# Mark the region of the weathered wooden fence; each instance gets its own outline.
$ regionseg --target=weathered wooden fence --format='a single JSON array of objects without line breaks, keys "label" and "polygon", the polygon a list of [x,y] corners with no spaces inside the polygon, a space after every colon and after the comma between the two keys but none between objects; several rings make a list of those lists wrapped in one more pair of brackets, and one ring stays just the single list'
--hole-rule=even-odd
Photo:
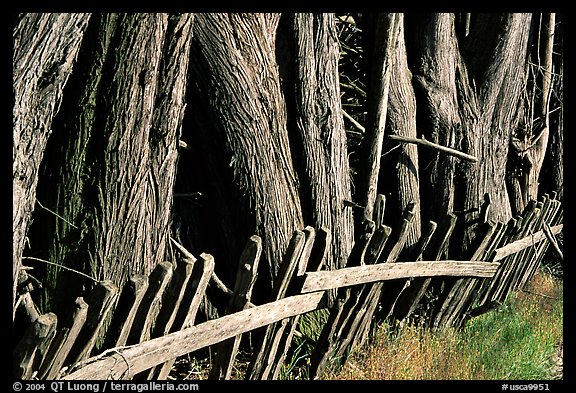
[{"label": "weathered wooden fence", "polygon": [[[133,276],[121,291],[108,281],[99,282],[86,297],[77,297],[70,314],[61,323],[54,313],[38,315],[13,350],[14,376],[24,379],[166,379],[178,357],[212,345],[216,352],[209,379],[230,379],[242,334],[261,328],[245,379],[278,379],[302,314],[326,307],[325,293],[336,290],[336,297],[310,358],[310,378],[319,378],[332,361],[342,362],[351,349],[364,343],[376,318],[392,318],[403,321],[418,314],[429,327],[462,326],[467,320],[492,309],[505,300],[508,294],[526,284],[535,272],[550,244],[555,244],[554,236],[562,230],[562,207],[553,195],[530,203],[523,213],[506,223],[483,222],[474,217],[476,240],[465,261],[443,259],[458,218],[450,213],[441,223],[429,222],[417,244],[408,249],[404,244],[414,212],[407,206],[402,224],[394,230],[383,223],[384,199],[381,195],[376,202],[374,220],[367,222],[365,233],[355,245],[345,268],[334,271],[323,270],[324,255],[331,243],[331,234],[323,229],[306,228],[294,232],[268,303],[260,305],[251,304],[251,296],[262,248],[259,236],[250,237],[242,254],[233,290],[229,288],[214,275],[214,259],[208,253],[195,257],[174,241],[184,257],[177,265],[169,262],[160,263],[149,276]],[[230,296],[225,316],[194,325],[205,289],[211,281]],[[401,254],[406,262],[398,261]]]}]

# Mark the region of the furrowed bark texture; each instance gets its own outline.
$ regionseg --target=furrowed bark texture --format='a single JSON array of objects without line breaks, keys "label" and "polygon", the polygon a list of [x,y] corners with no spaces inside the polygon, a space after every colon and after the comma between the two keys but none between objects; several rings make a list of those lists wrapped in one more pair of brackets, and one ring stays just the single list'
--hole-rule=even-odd
[{"label": "furrowed bark texture", "polygon": [[13,119],[13,307],[16,300],[16,287],[29,224],[36,200],[36,190],[38,179],[38,172],[47,141],[52,131],[52,119],[58,111],[64,87],[72,70],[90,14],[72,14],[45,13],[43,14],[24,14],[20,15],[13,32],[13,88],[14,96]]},{"label": "furrowed bark texture", "polygon": [[[505,185],[506,164],[510,134],[514,124],[516,108],[524,83],[524,67],[526,56],[531,14],[480,14],[472,21],[469,39],[464,47],[464,58],[469,68],[469,79],[465,82],[472,86],[476,85],[478,111],[476,116],[464,116],[463,150],[479,158],[477,164],[464,163],[461,167],[462,175],[465,180],[463,210],[478,207],[480,199],[485,193],[489,193],[492,203],[488,215],[489,220],[506,222],[511,216],[510,202]],[[462,96],[461,100],[468,99]]]},{"label": "furrowed bark texture", "polygon": [[292,62],[287,68],[296,74],[291,77],[295,91],[288,90],[287,96],[295,96],[295,111],[294,115],[299,145],[295,150],[303,152],[300,158],[303,165],[302,188],[302,200],[305,219],[316,228],[324,228],[332,233],[333,237],[332,247],[327,251],[325,263],[329,270],[344,267],[353,243],[353,224],[352,209],[344,207],[344,201],[352,199],[351,194],[345,129],[343,123],[339,84],[338,61],[340,53],[334,14],[295,14],[289,16],[291,24],[290,29],[293,42]]},{"label": "furrowed bark texture", "polygon": [[[71,81],[71,89],[63,106],[64,115],[60,122],[61,134],[56,137],[65,147],[62,155],[53,152],[59,175],[54,198],[58,213],[67,221],[56,221],[51,260],[85,272],[100,280],[107,279],[120,287],[133,274],[147,274],[164,258],[169,235],[173,185],[175,178],[179,132],[185,106],[184,97],[193,19],[191,14],[170,15],[166,14],[102,14],[94,17],[81,52],[78,74]],[[80,283],[78,276],[52,269],[51,277],[56,280],[60,273],[65,277],[57,285],[71,289]]]},{"label": "furrowed bark texture", "polygon": [[539,177],[548,147],[551,126],[550,117],[550,103],[553,75],[553,56],[555,21],[555,14],[541,14],[537,17],[533,18],[531,60],[527,67],[527,76],[528,82],[523,95],[523,100],[520,105],[518,123],[511,138],[508,177],[513,213],[520,214],[531,200],[537,200],[540,187]]},{"label": "furrowed bark texture", "polygon": [[[392,134],[415,138],[417,137],[416,120],[416,102],[412,82],[412,76],[408,68],[404,35],[404,18],[401,14],[398,19],[398,37],[392,57],[388,112],[388,128]],[[414,213],[405,242],[405,248],[413,245],[420,239],[421,230],[418,148],[413,144],[402,143],[397,154],[391,155],[396,162],[393,175],[387,179],[393,179],[389,185],[386,179],[382,179],[382,188],[390,190],[393,196],[392,201],[389,205],[392,211],[389,215],[395,215],[395,222],[400,223],[402,219],[402,215],[395,212],[403,212],[406,206],[411,203],[415,204]]]},{"label": "furrowed bark texture", "polygon": [[208,120],[199,131],[204,134],[204,140],[213,140],[214,146],[226,151],[225,158],[229,163],[234,183],[230,191],[238,195],[241,200],[234,200],[234,204],[245,213],[246,221],[233,223],[239,231],[233,235],[238,238],[242,232],[248,237],[255,233],[262,237],[264,257],[269,264],[272,278],[276,276],[282,258],[294,230],[303,227],[297,181],[292,162],[286,126],[286,111],[280,89],[279,77],[274,55],[276,29],[279,19],[277,14],[210,14],[197,14],[195,21],[191,71],[198,89],[197,101],[201,106],[194,110],[205,112]]},{"label": "furrowed bark texture", "polygon": [[[454,15],[448,13],[419,15],[415,14],[406,14],[407,44],[410,49],[409,65],[414,77],[414,88],[416,92],[418,111],[418,130],[420,135],[433,142],[448,147],[460,150],[458,143],[461,138],[461,126],[456,89],[456,71],[459,55],[458,44],[454,29]],[[460,163],[457,159],[449,155],[427,149],[419,149],[419,156],[422,193],[428,197],[431,202],[422,207],[422,220],[439,222],[447,214],[453,211],[454,197],[454,184],[455,164]]]}]

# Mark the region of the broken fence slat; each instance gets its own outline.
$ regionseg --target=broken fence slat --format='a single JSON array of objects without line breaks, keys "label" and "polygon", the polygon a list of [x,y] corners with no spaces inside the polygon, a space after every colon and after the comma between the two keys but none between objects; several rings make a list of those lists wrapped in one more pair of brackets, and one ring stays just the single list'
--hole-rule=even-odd
[{"label": "broken fence slat", "polygon": [[464,261],[446,260],[444,261],[430,261],[406,262],[358,266],[331,271],[312,272],[306,273],[306,278],[301,293],[320,291],[359,284],[403,278],[445,276],[472,277],[491,277],[496,273],[499,263],[479,261]]},{"label": "broken fence slat", "polygon": [[71,363],[75,363],[89,357],[97,341],[107,316],[111,310],[118,292],[118,288],[109,280],[104,280],[95,286],[85,299],[88,306],[88,310],[86,320],[67,358],[67,362]]},{"label": "broken fence slat", "polygon": [[41,314],[26,331],[23,337],[13,351],[13,373],[16,378],[23,379],[30,379],[35,370],[40,364],[56,332],[57,316],[53,313]]},{"label": "broken fence slat", "polygon": [[[214,259],[212,255],[203,252],[198,259],[194,258],[194,268],[188,281],[186,290],[171,330],[175,331],[193,324],[195,320],[197,312],[215,266]],[[167,379],[169,374],[176,359],[176,357],[169,359],[152,372],[156,379],[161,380]]]},{"label": "broken fence slat", "polygon": [[[272,292],[272,301],[276,301],[282,299],[285,295],[294,274],[296,273],[305,244],[306,235],[303,231],[295,230],[293,234],[291,241],[286,252]],[[246,372],[245,379],[252,380],[257,380],[262,379],[263,373],[267,364],[266,360],[271,350],[275,352],[276,350],[274,338],[274,334],[281,325],[272,324],[267,326],[263,334],[256,345],[254,354]]]}]

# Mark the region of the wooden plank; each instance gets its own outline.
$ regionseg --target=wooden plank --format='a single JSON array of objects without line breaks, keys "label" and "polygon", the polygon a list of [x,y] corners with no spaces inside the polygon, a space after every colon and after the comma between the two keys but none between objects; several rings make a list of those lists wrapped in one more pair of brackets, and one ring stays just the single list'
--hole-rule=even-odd
[{"label": "wooden plank", "polygon": [[[539,263],[540,255],[548,246],[548,242],[543,241],[536,244],[532,247],[527,248],[520,253],[521,256],[518,257],[519,265],[511,279],[509,284],[510,290],[514,290],[518,289],[519,282],[526,276],[528,275],[532,265],[536,263]],[[541,197],[541,201],[538,205],[540,208],[540,214],[533,221],[527,233],[532,233],[538,230],[543,230],[542,225],[549,219],[551,214],[553,214],[554,206],[546,193]]]},{"label": "wooden plank", "polygon": [[[496,244],[490,246],[490,249],[487,255],[487,261],[492,261],[496,255],[496,251],[495,250],[508,244],[517,239],[519,229],[522,218],[521,215],[510,219],[506,225],[505,231],[499,238]],[[506,263],[507,259],[500,260],[501,264],[498,271],[491,279],[483,280],[478,289],[478,297],[474,304],[470,305],[470,307],[478,307],[487,302],[493,287],[498,284],[496,281],[502,272],[503,268],[502,264]]]},{"label": "wooden plank", "polygon": [[43,380],[51,380],[57,377],[80,331],[86,320],[88,308],[88,304],[84,301],[82,297],[78,297],[75,301],[73,311],[68,320],[59,330],[52,342],[38,373],[38,379]]},{"label": "wooden plank", "polygon": [[90,356],[91,352],[95,345],[108,314],[112,308],[118,292],[118,288],[109,280],[105,280],[96,284],[85,300],[88,305],[88,311],[86,320],[78,337],[65,363],[71,364],[78,362]]},{"label": "wooden plank", "polygon": [[403,251],[408,234],[415,212],[414,208],[415,208],[414,204],[409,204],[405,209],[403,213],[403,218],[399,228],[395,235],[393,235],[393,239],[388,240],[388,250],[386,250],[382,253],[382,257],[378,261],[379,263],[390,262],[395,262],[402,251]]},{"label": "wooden plank", "polygon": [[[518,283],[517,288],[523,288],[526,284],[533,276],[537,270],[540,264],[545,256],[546,252],[546,243],[542,242],[541,245],[542,249],[537,258],[532,261],[528,268],[529,270],[524,276],[521,282]],[[562,213],[561,209],[556,212],[551,216],[551,220],[550,225],[560,224],[562,221]],[[552,202],[559,205],[561,203],[558,201],[554,201]],[[550,232],[552,233],[551,227]]]},{"label": "wooden plank", "polygon": [[325,259],[327,251],[331,247],[331,243],[332,239],[331,232],[324,228],[319,228],[317,231],[316,236],[311,254],[309,260],[308,265],[308,269],[312,271],[318,271],[323,269],[325,265]]},{"label": "wooden plank", "polygon": [[148,287],[148,277],[145,275],[133,275],[124,286],[113,315],[111,323],[108,329],[104,349],[125,345],[132,328],[133,322],[139,307]]},{"label": "wooden plank", "polygon": [[176,315],[182,301],[191,276],[194,268],[195,261],[185,258],[178,265],[165,291],[161,306],[153,332],[152,338],[158,337],[169,333],[176,318]]},{"label": "wooden plank", "polygon": [[[408,317],[414,310],[431,282],[431,278],[411,278],[406,281],[402,289],[394,302],[390,308],[389,315],[398,320],[402,320]],[[416,261],[421,261],[423,254],[436,230],[437,226],[437,222],[430,221],[424,230],[420,238],[412,250],[411,255],[411,260]]]},{"label": "wooden plank", "polygon": [[374,221],[369,220],[363,221],[363,231],[354,245],[348,258],[346,266],[358,266],[362,264],[361,262],[363,257],[366,253],[366,249],[368,246],[371,238],[376,230]]},{"label": "wooden plank", "polygon": [[[472,278],[458,278],[450,282],[445,282],[444,290],[447,294],[443,302],[435,316],[432,323],[432,327],[436,329],[440,327],[449,326],[451,322],[460,310],[470,293],[469,288],[476,285],[476,279]],[[474,243],[474,252],[471,259],[476,260],[483,256],[488,245],[497,235],[495,235],[497,224],[492,222],[487,222],[478,225],[477,232],[477,236]]]},{"label": "wooden plank", "polygon": [[[503,273],[498,285],[492,295],[491,301],[501,301],[507,298],[508,294],[515,289],[513,284],[519,275],[531,254],[533,253],[536,243],[532,243],[532,247],[527,247],[511,256],[511,263],[506,266],[503,270]],[[539,222],[542,212],[542,202],[538,202],[533,210],[529,213],[524,225],[523,226],[523,235],[528,235],[534,232],[535,225]]]},{"label": "wooden plank", "polygon": [[[483,307],[498,301],[502,295],[506,296],[511,278],[517,268],[519,261],[521,261],[527,247],[524,247],[508,255],[502,263],[496,275],[492,281],[492,284],[487,296],[484,296],[484,302],[480,305]],[[518,221],[518,229],[514,236],[511,240],[514,239],[513,243],[526,237],[526,235],[533,235],[532,228],[533,224],[540,214],[542,203],[532,200],[527,205]],[[494,259],[498,259],[498,250],[496,250]],[[529,247],[534,246],[531,243]]]},{"label": "wooden plank", "polygon": [[[194,263],[194,267],[186,290],[171,330],[175,332],[192,325],[195,321],[196,315],[207,286],[214,270],[215,264],[213,256],[209,254],[202,253]],[[155,378],[159,380],[165,380],[168,376],[176,359],[176,356],[166,361],[154,371]]]},{"label": "wooden plank", "polygon": [[[178,265],[167,287],[164,292],[162,299],[161,306],[156,322],[153,328],[151,338],[159,337],[167,334],[170,332],[186,291],[188,282],[192,274],[194,266],[196,261],[189,258],[184,258]],[[155,367],[140,375],[136,378],[149,380],[153,378],[158,371]]]},{"label": "wooden plank", "polygon": [[310,366],[309,371],[310,379],[319,379],[326,369],[334,359],[333,354],[337,349],[342,332],[342,328],[345,324],[350,315],[347,309],[350,305],[350,296],[352,292],[350,288],[346,288],[341,290],[338,297],[331,308],[328,319],[322,330],[310,356]]},{"label": "wooden plank", "polygon": [[[460,327],[465,320],[471,307],[478,302],[482,295],[480,289],[486,281],[494,277],[486,279],[469,279],[462,288],[457,296],[457,301],[452,312],[446,319],[445,324],[449,326]],[[509,223],[506,225],[498,221],[493,229],[488,241],[483,240],[472,256],[472,259],[482,259],[490,261],[493,249],[499,244],[502,238],[510,231],[513,224]]]},{"label": "wooden plank", "polygon": [[297,268],[296,275],[299,276],[303,275],[306,271],[316,236],[316,232],[312,226],[306,226],[303,231],[305,235],[305,240],[303,248],[299,261],[298,267]]},{"label": "wooden plank", "polygon": [[173,272],[171,263],[167,261],[161,261],[154,269],[151,273],[148,280],[149,284],[143,299],[141,302],[135,317],[133,324],[127,343],[134,344],[148,340],[151,336],[151,331],[158,315],[162,304],[162,299],[165,290],[172,277]]},{"label": "wooden plank", "polygon": [[554,236],[548,223],[544,222],[543,225],[543,230],[555,253],[562,261],[563,259],[563,254]]},{"label": "wooden plank", "polygon": [[374,311],[373,305],[377,303],[381,288],[379,286],[378,284],[369,286],[364,286],[361,291],[349,317],[343,326],[338,345],[336,351],[331,355],[340,360],[345,360],[345,357],[351,349],[359,347],[362,334],[365,328],[365,322],[371,319]]},{"label": "wooden plank", "polygon": [[455,227],[457,219],[457,216],[452,213],[448,213],[439,225],[434,234],[434,235],[424,253],[422,258],[429,260],[440,260],[445,253],[448,247],[449,240]]},{"label": "wooden plank", "polygon": [[323,294],[320,292],[294,296],[248,309],[194,326],[138,344],[121,348],[114,348],[94,357],[71,369],[69,374],[62,378],[65,380],[128,379],[138,373],[174,358],[217,343],[221,341],[235,336],[279,321],[283,319],[308,312],[317,308]]},{"label": "wooden plank", "polygon": [[[382,256],[378,261],[387,263],[396,262],[399,256],[404,249],[405,244],[415,212],[415,204],[409,203],[404,210],[402,222],[394,238],[389,241],[387,249],[383,251]],[[367,298],[370,302],[377,303],[382,299],[388,301],[381,304],[380,308],[383,314],[388,314],[394,302],[396,301],[402,290],[406,281],[397,280],[386,284],[380,282],[369,286],[369,291]],[[369,324],[373,314],[364,314],[363,320],[359,325]],[[369,305],[365,306],[365,310],[375,310],[377,305]],[[356,345],[354,338],[350,345]],[[387,292],[387,296],[382,296],[383,291]],[[364,330],[361,326],[360,331]]]},{"label": "wooden plank", "polygon": [[[282,299],[285,295],[293,275],[297,268],[300,262],[300,257],[304,248],[305,242],[305,233],[296,229],[293,234],[292,238],[280,267],[280,271],[272,295],[272,301],[276,301]],[[270,325],[266,327],[264,333],[259,337],[254,354],[246,372],[245,378],[249,380],[261,380],[266,366],[269,362],[269,356],[271,352],[275,353],[278,340],[274,340],[274,335],[277,329],[281,328],[281,326]]]},{"label": "wooden plank", "polygon": [[[508,256],[523,250],[545,239],[545,235],[542,230],[530,235],[526,236],[519,240],[513,242],[496,250],[496,254],[493,261],[498,261]],[[559,224],[550,228],[552,234],[556,235],[561,232],[563,228],[563,224]]]},{"label": "wooden plank", "polygon": [[[226,314],[231,314],[245,309],[251,297],[252,289],[256,279],[259,262],[262,251],[262,242],[259,236],[254,235],[250,237],[241,255],[238,268],[234,289],[234,294],[230,299],[226,310]],[[235,358],[237,354],[241,340],[242,335],[237,335],[227,340],[218,343],[216,350],[216,358],[209,375],[208,379],[230,380]]]},{"label": "wooden plank", "polygon": [[20,379],[27,380],[32,378],[34,373],[40,365],[56,332],[57,316],[53,313],[47,313],[39,316],[28,328],[19,342],[14,349],[13,354],[13,374],[15,378]]},{"label": "wooden plank", "polygon": [[375,231],[369,240],[367,245],[364,250],[361,257],[360,265],[371,264],[375,264],[381,257],[391,233],[391,227],[382,225]]},{"label": "wooden plank", "polygon": [[384,194],[378,194],[376,197],[374,205],[374,210],[372,220],[375,224],[375,228],[379,228],[383,226],[384,224],[384,219],[385,205],[386,199]]},{"label": "wooden plank", "polygon": [[343,268],[333,271],[308,272],[301,293],[305,293],[349,286],[403,278],[452,276],[461,277],[492,277],[500,263],[480,261],[468,261],[446,260],[442,261],[399,262],[392,264],[378,264]]},{"label": "wooden plank", "polygon": [[[292,342],[293,337],[300,321],[300,315],[288,319],[287,325],[284,329],[288,333],[282,334],[277,353],[270,365],[270,370],[266,372],[266,377],[275,380],[279,378],[281,370]],[[316,271],[320,271],[322,264],[317,263],[315,259],[323,260],[327,254],[331,244],[330,245],[331,236],[326,230],[320,229],[312,240],[313,242],[312,251],[309,257],[304,253],[301,258],[301,261],[305,258],[308,260],[301,263],[305,266],[304,272],[301,275],[305,273],[307,267],[309,268],[314,266]],[[308,236],[306,241],[308,243]]]}]

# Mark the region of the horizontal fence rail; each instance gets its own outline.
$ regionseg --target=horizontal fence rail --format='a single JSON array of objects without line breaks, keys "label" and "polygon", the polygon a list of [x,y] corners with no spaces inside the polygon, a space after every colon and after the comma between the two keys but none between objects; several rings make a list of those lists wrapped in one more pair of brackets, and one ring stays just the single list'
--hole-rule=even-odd
[{"label": "horizontal fence rail", "polygon": [[422,277],[454,276],[461,277],[491,277],[496,273],[499,263],[495,262],[446,260],[440,261],[398,262],[391,264],[366,265],[339,269],[334,271],[323,271],[306,273],[302,293],[327,290],[381,281]]}]

